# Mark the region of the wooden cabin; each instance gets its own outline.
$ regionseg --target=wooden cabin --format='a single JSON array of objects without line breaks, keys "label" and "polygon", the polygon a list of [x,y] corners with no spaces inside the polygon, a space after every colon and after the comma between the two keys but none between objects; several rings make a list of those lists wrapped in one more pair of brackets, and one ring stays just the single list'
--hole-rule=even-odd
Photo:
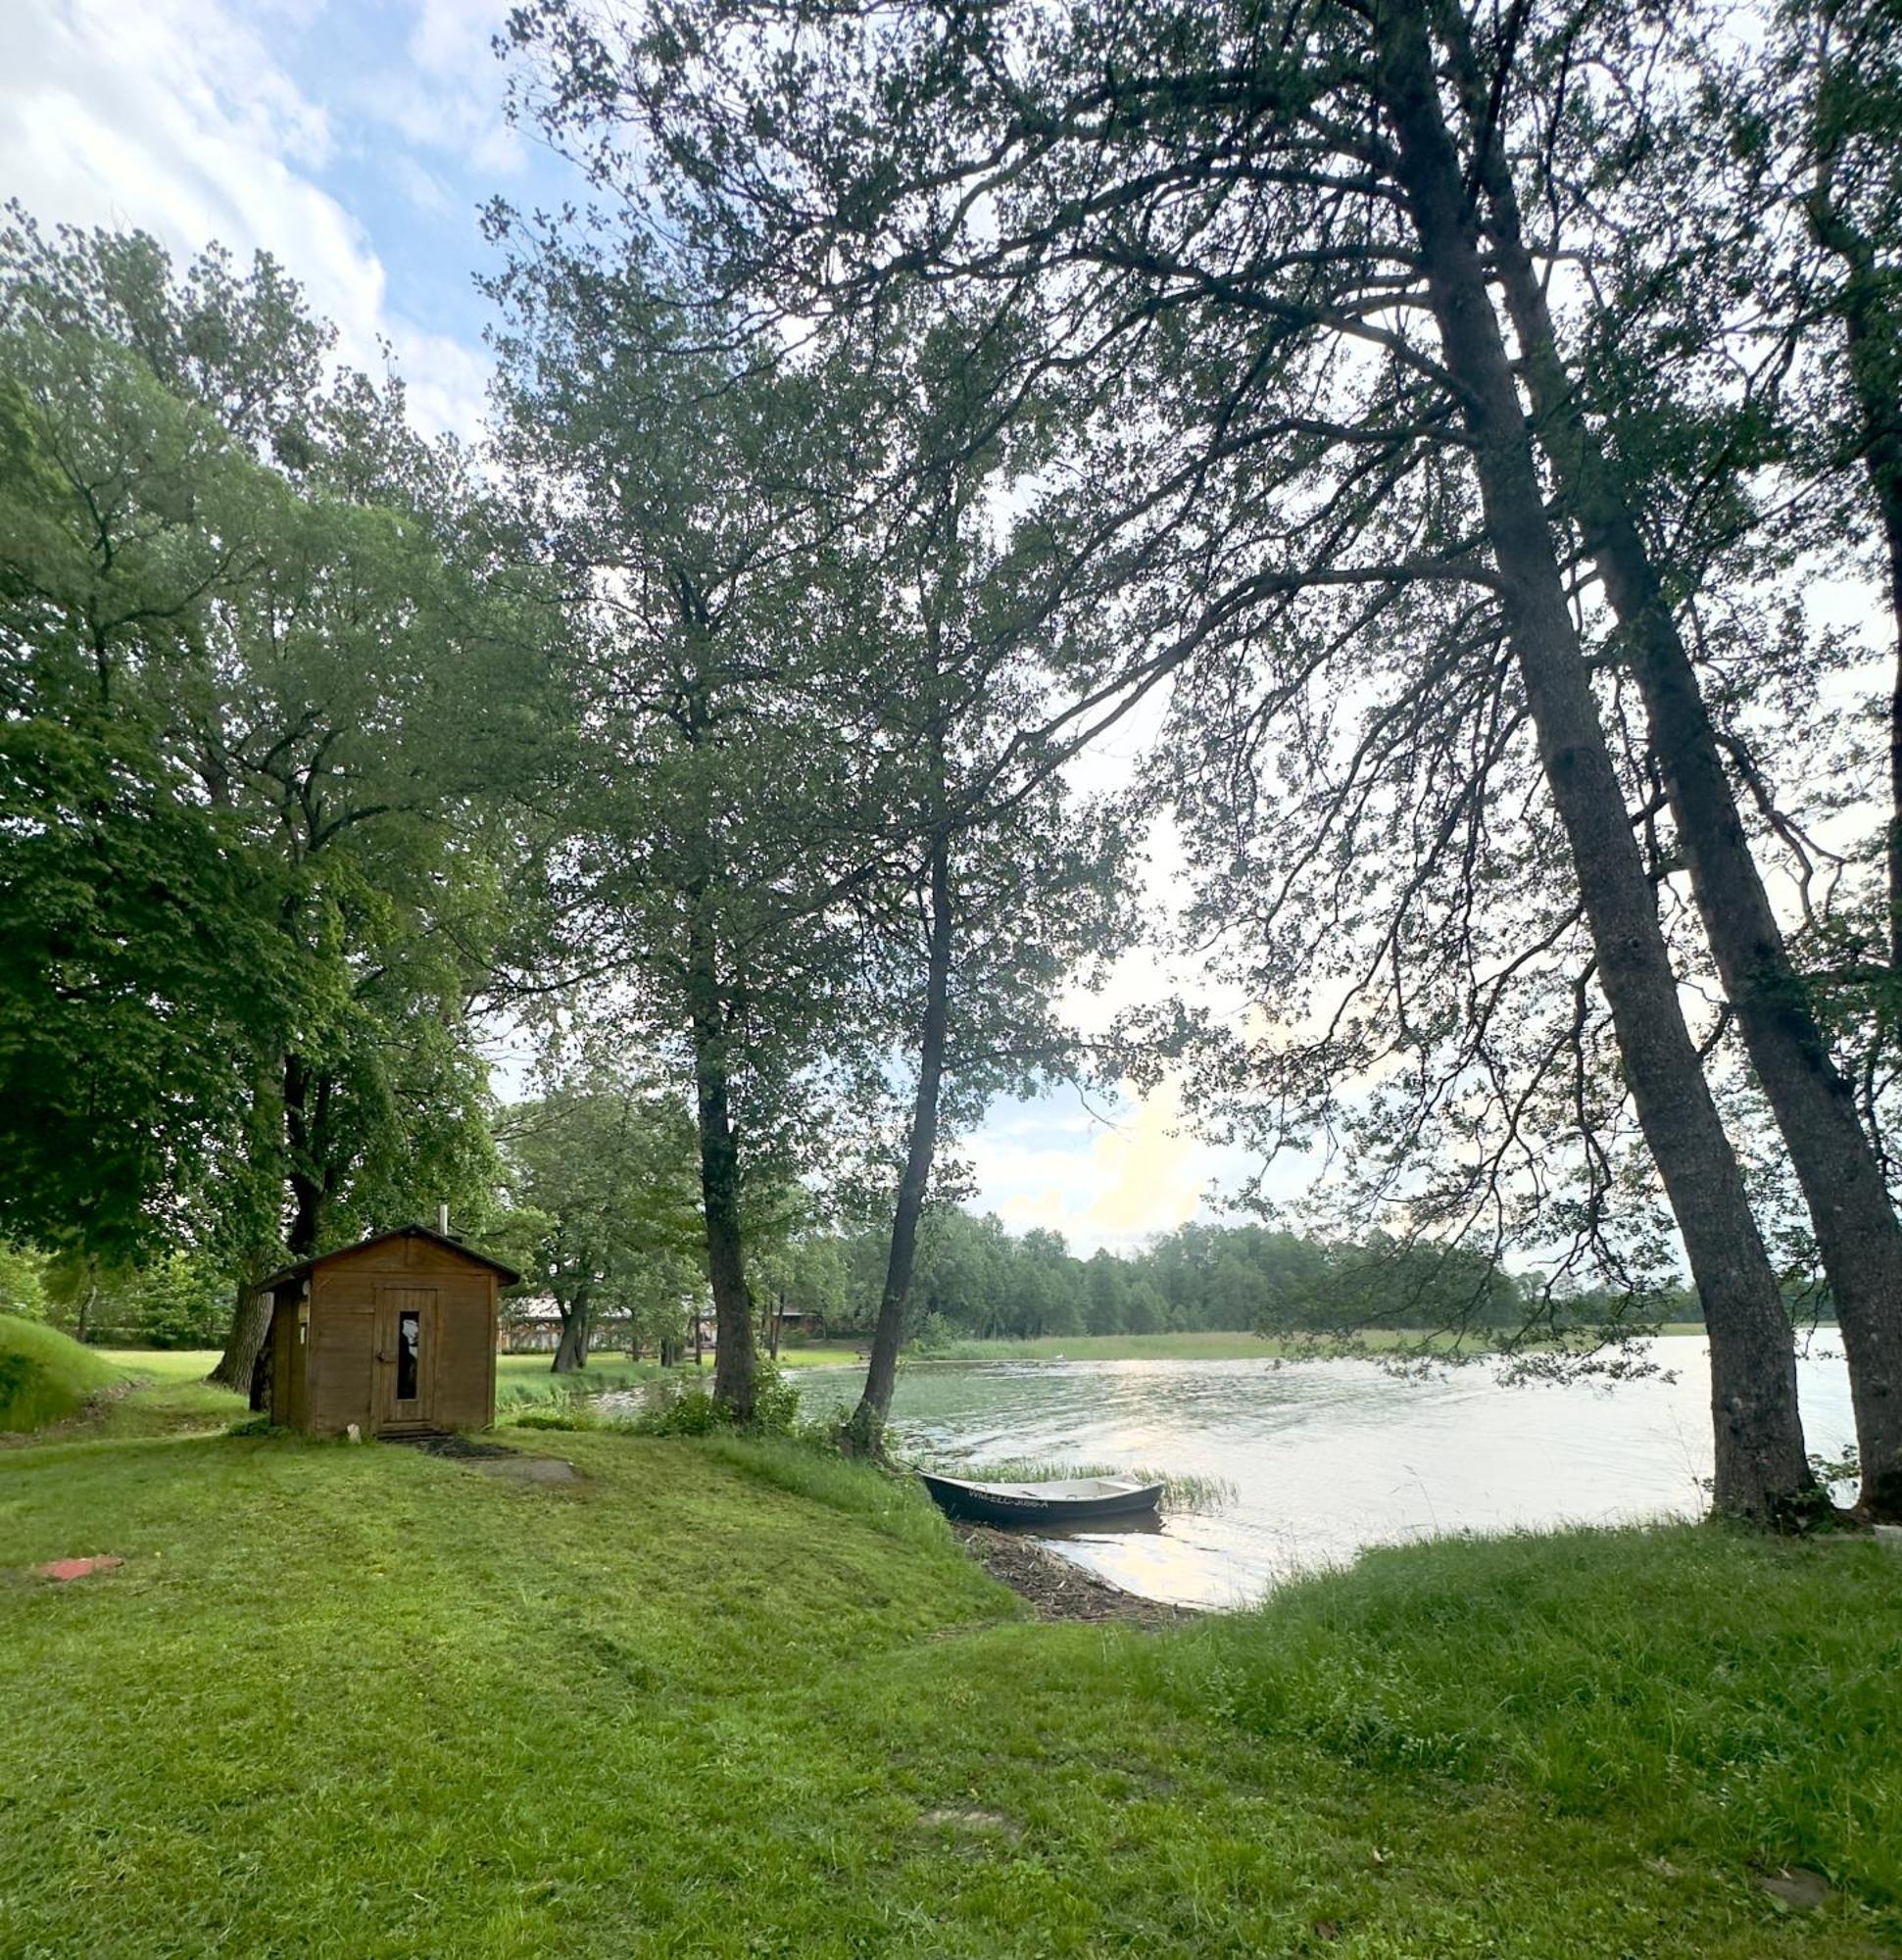
[{"label": "wooden cabin", "polygon": [[499,1287],[515,1284],[518,1274],[441,1232],[413,1224],[292,1266],[263,1282],[274,1300],[270,1325],[269,1404],[272,1423],[316,1434],[342,1434],[354,1423],[365,1436],[415,1434],[485,1427],[493,1423]]}]

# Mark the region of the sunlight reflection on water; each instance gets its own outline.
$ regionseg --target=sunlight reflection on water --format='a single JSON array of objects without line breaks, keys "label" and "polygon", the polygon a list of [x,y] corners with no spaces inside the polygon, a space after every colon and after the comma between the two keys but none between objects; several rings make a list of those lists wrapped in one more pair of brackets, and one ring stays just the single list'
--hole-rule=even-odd
[{"label": "sunlight reflection on water", "polygon": [[[1359,1360],[1149,1360],[911,1364],[901,1375],[893,1417],[911,1451],[946,1467],[1009,1457],[1148,1469],[1224,1480],[1230,1494],[1207,1510],[1168,1514],[1160,1532],[1097,1532],[1048,1541],[1056,1548],[1132,1591],[1164,1600],[1219,1606],[1245,1602],[1290,1575],[1346,1561],[1363,1546],[1441,1533],[1625,1521],[1696,1511],[1711,1464],[1706,1348],[1701,1339],[1671,1338],[1653,1345],[1666,1373],[1619,1383],[1499,1385],[1483,1364],[1411,1379]],[[1809,1448],[1836,1456],[1854,1440],[1847,1378],[1834,1336],[1813,1340],[1798,1367]],[[796,1377],[807,1413],[827,1413],[856,1397],[859,1370],[823,1368]]]}]

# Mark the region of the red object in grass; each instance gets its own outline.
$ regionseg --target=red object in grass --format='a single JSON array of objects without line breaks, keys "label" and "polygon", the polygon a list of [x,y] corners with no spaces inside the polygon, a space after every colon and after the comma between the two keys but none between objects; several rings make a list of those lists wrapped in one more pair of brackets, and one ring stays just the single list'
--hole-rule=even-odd
[{"label": "red object in grass", "polygon": [[123,1559],[115,1555],[101,1555],[57,1560],[35,1568],[35,1576],[62,1583],[70,1582],[95,1573],[112,1570],[123,1564]]}]

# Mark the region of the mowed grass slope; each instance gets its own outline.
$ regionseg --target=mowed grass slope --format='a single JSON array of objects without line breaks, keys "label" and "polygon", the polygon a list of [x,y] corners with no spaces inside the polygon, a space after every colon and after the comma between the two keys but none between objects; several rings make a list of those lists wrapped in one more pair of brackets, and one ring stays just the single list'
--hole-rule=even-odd
[{"label": "mowed grass slope", "polygon": [[[1902,1557],[1868,1544],[1762,1545],[1694,1530],[1426,1546],[1288,1592],[1263,1611],[1171,1635],[1026,1624],[908,1490],[787,1444],[661,1442],[584,1432],[522,1441],[579,1465],[582,1483],[541,1489],[398,1448],[227,1436],[50,1445],[0,1456],[0,1954],[17,1955],[1136,1954],[1872,1955],[1901,1942],[1891,1683],[1902,1636]],[[1814,1862],[1837,1887],[1815,1913],[1788,1913],[1757,1881],[1791,1862]],[[99,1550],[125,1557],[121,1571],[62,1588],[24,1578],[21,1566]]]},{"label": "mowed grass slope", "polygon": [[25,1433],[71,1417],[80,1410],[88,1397],[124,1380],[123,1372],[111,1361],[51,1327],[0,1313],[0,1433]]},{"label": "mowed grass slope", "polygon": [[204,1379],[219,1354],[185,1350],[79,1350],[105,1365],[113,1393],[85,1406],[74,1420],[71,1409],[55,1420],[59,1425],[55,1440],[72,1441],[163,1436],[220,1429],[249,1415],[247,1399]]}]

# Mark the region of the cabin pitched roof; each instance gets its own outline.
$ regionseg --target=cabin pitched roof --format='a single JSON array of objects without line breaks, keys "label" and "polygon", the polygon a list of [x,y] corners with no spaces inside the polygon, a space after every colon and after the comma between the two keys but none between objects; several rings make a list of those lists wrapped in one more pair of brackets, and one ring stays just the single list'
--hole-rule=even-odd
[{"label": "cabin pitched roof", "polygon": [[273,1291],[286,1282],[307,1276],[317,1267],[337,1259],[347,1257],[389,1241],[402,1238],[421,1238],[462,1256],[496,1273],[502,1286],[517,1285],[522,1275],[507,1264],[476,1250],[460,1240],[420,1224],[411,1224],[372,1235],[355,1244],[305,1259],[270,1275],[259,1283],[259,1291]]}]

